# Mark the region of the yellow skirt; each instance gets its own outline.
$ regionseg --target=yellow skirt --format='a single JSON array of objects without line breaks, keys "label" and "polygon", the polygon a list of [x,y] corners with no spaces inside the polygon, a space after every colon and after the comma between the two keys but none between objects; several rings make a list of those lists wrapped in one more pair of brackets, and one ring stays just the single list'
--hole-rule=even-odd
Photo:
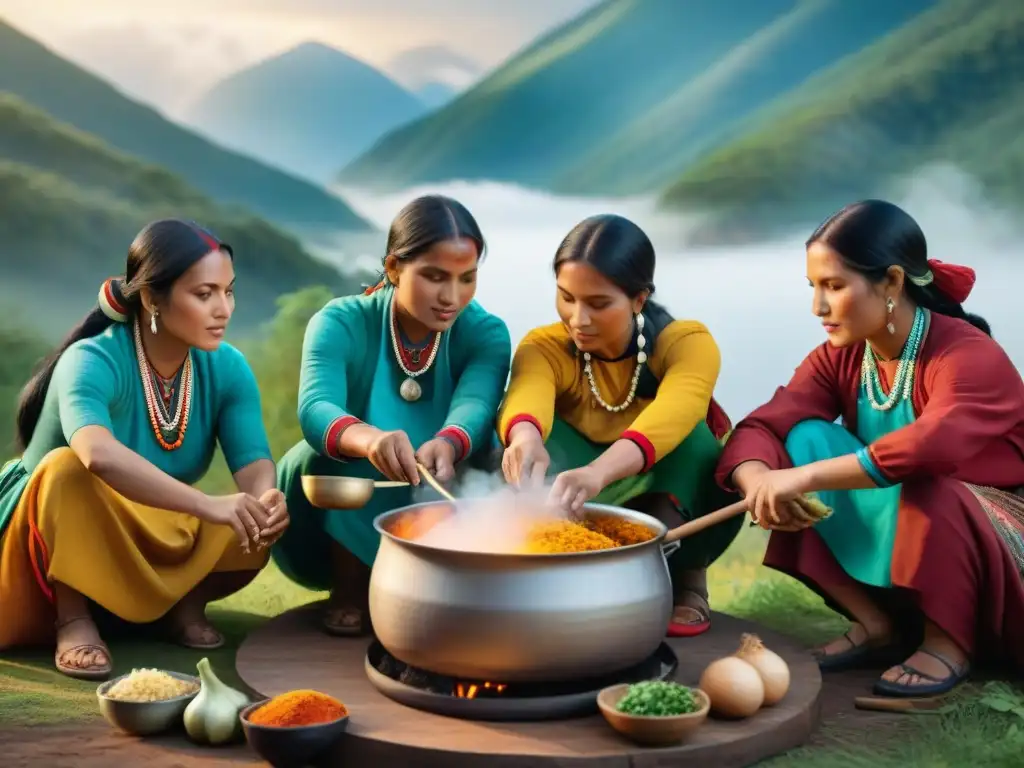
[{"label": "yellow skirt", "polygon": [[268,552],[253,550],[246,556],[230,527],[208,523],[186,514],[145,506],[131,502],[88,471],[69,447],[51,451],[34,471],[0,541],[0,648],[50,642],[54,637],[53,582],[61,582],[127,622],[148,623],[159,619],[212,572],[259,570],[266,564]]}]

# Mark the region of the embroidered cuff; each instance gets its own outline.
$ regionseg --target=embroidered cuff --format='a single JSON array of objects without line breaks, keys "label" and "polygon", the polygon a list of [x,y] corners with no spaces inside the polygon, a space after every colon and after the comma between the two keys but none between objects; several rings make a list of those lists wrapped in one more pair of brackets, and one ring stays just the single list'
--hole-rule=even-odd
[{"label": "embroidered cuff", "polygon": [[343,456],[338,449],[338,445],[339,439],[343,431],[352,425],[360,422],[359,418],[349,415],[344,415],[336,419],[330,424],[325,432],[323,450],[324,455],[339,461],[346,461],[348,457]]},{"label": "embroidered cuff", "polygon": [[621,438],[632,442],[639,447],[644,456],[644,465],[640,473],[648,472],[655,465],[657,458],[655,448],[649,439],[640,432],[633,430],[627,430],[622,433]]},{"label": "embroidered cuff", "polygon": [[535,426],[539,433],[543,436],[544,432],[539,420],[532,415],[523,413],[525,414],[519,414],[511,418],[508,423],[504,433],[502,437],[504,445],[508,445],[511,431],[517,424],[525,422],[529,423]]},{"label": "embroidered cuff", "polygon": [[456,458],[455,461],[457,462],[470,455],[472,451],[472,442],[469,433],[462,427],[455,425],[450,425],[445,427],[435,436],[447,440],[455,447]]},{"label": "embroidered cuff", "polygon": [[855,454],[861,466],[878,487],[885,488],[893,485],[881,472],[870,455],[869,447],[865,446],[857,451]]}]

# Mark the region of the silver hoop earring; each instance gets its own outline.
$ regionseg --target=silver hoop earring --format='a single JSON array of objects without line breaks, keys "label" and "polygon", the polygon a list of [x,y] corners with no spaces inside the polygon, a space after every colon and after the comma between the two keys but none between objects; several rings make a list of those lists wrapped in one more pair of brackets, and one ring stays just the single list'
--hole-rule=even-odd
[{"label": "silver hoop earring", "polygon": [[157,322],[157,310],[154,309],[151,315],[150,329],[152,334],[156,335],[158,333]]},{"label": "silver hoop earring", "polygon": [[889,320],[886,326],[887,330],[891,335],[895,333],[895,326],[892,320],[892,314],[895,307],[895,302],[890,296],[886,301],[887,312],[889,316]]}]

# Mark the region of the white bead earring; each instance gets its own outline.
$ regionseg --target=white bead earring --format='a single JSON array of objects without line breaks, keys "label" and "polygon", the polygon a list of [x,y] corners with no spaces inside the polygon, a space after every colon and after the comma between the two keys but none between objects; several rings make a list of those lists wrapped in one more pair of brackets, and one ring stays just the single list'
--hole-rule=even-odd
[{"label": "white bead earring", "polygon": [[647,356],[645,349],[646,345],[646,340],[643,334],[645,319],[641,313],[636,313],[636,323],[638,335],[637,342],[638,351],[637,358],[638,365],[646,362]]},{"label": "white bead earring", "polygon": [[896,329],[892,317],[895,306],[895,302],[890,296],[886,301],[887,312],[889,317],[889,320],[886,326],[887,329],[890,334],[894,334]]},{"label": "white bead earring", "polygon": [[151,314],[150,330],[155,336],[158,332],[157,323],[157,316],[158,312],[155,308]]}]

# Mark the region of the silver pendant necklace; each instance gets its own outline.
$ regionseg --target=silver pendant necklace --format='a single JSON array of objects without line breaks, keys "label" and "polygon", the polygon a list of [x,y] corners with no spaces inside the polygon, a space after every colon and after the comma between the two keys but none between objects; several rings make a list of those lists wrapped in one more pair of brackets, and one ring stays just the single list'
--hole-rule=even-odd
[{"label": "silver pendant necklace", "polygon": [[[400,386],[399,393],[403,400],[410,402],[417,402],[422,396],[422,387],[415,379],[427,372],[430,368],[434,361],[440,345],[441,332],[435,333],[429,344],[430,351],[425,364],[418,370],[413,371],[406,365],[403,354],[404,348],[399,339],[400,335],[394,301],[392,297],[390,317],[390,332],[393,351],[397,362],[405,377]],[[422,354],[422,350],[417,350],[410,357],[414,365],[418,363]]]}]

